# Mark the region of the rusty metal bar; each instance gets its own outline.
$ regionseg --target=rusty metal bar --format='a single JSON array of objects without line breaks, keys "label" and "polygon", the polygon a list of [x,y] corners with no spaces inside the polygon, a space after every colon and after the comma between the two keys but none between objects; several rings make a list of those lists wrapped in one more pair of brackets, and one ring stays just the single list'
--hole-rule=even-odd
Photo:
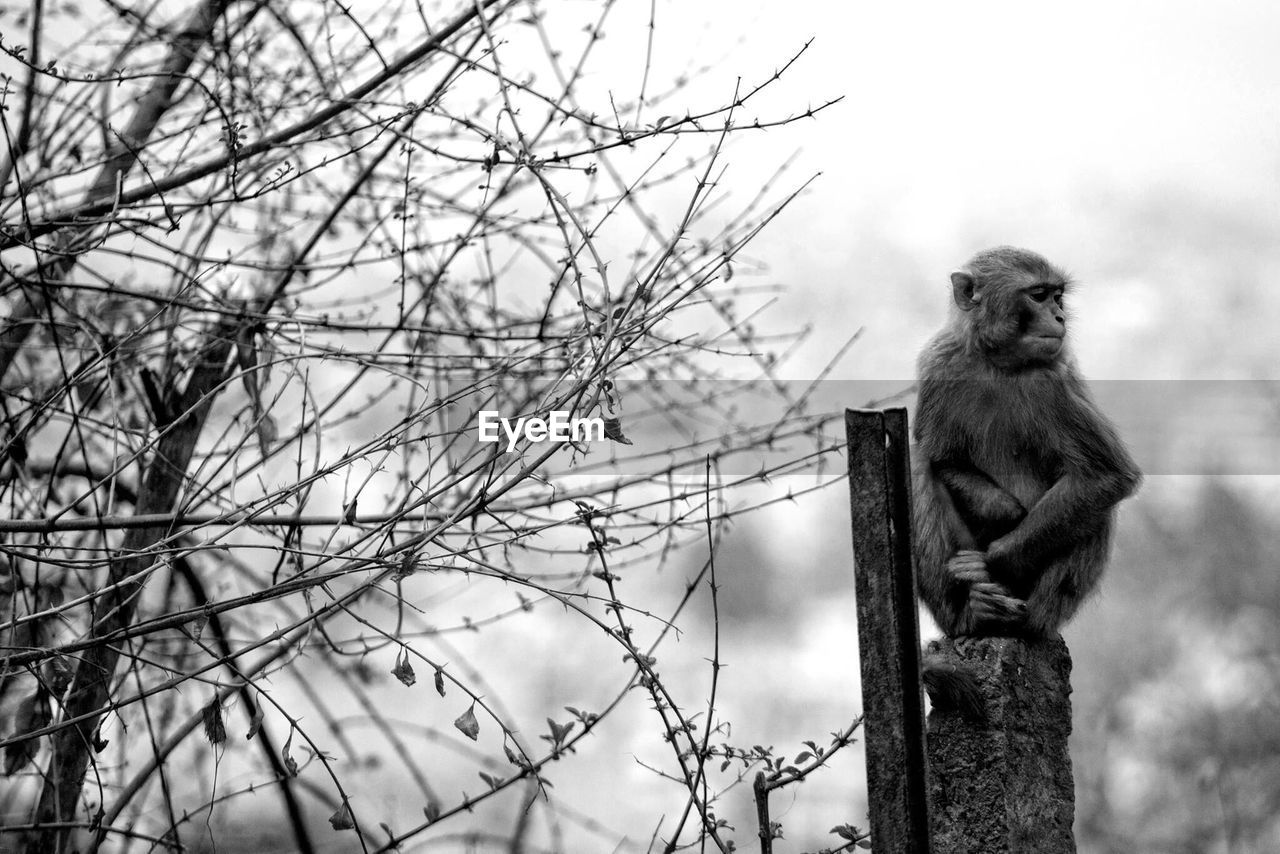
[{"label": "rusty metal bar", "polygon": [[910,469],[906,409],[846,410],[857,611],[872,848],[886,854],[929,854],[930,848],[924,709],[920,675],[920,654],[911,535]]}]

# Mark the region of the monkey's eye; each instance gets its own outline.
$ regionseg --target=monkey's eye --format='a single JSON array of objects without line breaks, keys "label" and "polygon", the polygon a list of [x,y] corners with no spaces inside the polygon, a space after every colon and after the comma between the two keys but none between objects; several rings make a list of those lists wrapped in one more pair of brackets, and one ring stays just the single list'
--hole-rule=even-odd
[{"label": "monkey's eye", "polygon": [[1062,298],[1062,290],[1048,285],[1038,286],[1028,289],[1027,293],[1030,298],[1036,302],[1041,303],[1052,297],[1057,304],[1061,306]]}]

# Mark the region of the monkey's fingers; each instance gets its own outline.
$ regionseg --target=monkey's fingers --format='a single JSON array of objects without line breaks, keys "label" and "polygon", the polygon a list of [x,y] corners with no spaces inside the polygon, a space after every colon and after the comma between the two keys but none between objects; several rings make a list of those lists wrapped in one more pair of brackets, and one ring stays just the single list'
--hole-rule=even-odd
[{"label": "monkey's fingers", "polygon": [[980,625],[998,624],[1003,627],[1010,627],[1022,624],[1027,618],[1027,606],[1025,601],[1007,595],[974,589],[971,593],[969,604],[974,620]]},{"label": "monkey's fingers", "polygon": [[1004,584],[988,580],[974,583],[971,587],[971,598],[976,594],[979,596],[996,596],[1016,599],[1010,590]]},{"label": "monkey's fingers", "polygon": [[956,552],[947,562],[946,567],[947,571],[954,580],[969,583],[990,581],[986,568],[986,558],[984,553],[971,550],[962,550]]}]

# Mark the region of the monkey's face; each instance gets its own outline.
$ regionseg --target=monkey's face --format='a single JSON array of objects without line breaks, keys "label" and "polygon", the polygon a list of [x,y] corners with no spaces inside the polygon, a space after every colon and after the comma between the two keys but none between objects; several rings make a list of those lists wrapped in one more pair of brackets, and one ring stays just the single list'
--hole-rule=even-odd
[{"label": "monkey's face", "polygon": [[1068,280],[1064,274],[1037,254],[1011,247],[998,247],[975,256],[966,267],[951,274],[954,301],[959,310],[955,320],[964,332],[996,367],[1015,370],[1052,364],[1062,356],[1065,341],[1066,321],[1063,302]]},{"label": "monkey's face", "polygon": [[1066,329],[1066,320],[1063,307],[1064,285],[1059,282],[1037,282],[1018,289],[1016,302],[1017,336],[1012,345],[1013,355],[1027,364],[1048,364],[1057,359],[1063,348]]}]

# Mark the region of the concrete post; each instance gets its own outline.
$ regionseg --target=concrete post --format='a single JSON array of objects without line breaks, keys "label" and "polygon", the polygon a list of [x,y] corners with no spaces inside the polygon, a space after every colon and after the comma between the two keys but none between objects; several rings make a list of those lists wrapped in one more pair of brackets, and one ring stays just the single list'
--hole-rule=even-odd
[{"label": "concrete post", "polygon": [[978,724],[953,711],[934,710],[928,717],[929,801],[934,850],[951,854],[1076,854],[1073,832],[1074,790],[1067,740],[1071,729],[1070,694],[1070,655],[1060,636],[1049,640],[1029,641],[1012,638],[950,638],[930,644],[930,650],[943,653],[947,660],[967,668],[978,677],[986,703],[987,722]]}]

